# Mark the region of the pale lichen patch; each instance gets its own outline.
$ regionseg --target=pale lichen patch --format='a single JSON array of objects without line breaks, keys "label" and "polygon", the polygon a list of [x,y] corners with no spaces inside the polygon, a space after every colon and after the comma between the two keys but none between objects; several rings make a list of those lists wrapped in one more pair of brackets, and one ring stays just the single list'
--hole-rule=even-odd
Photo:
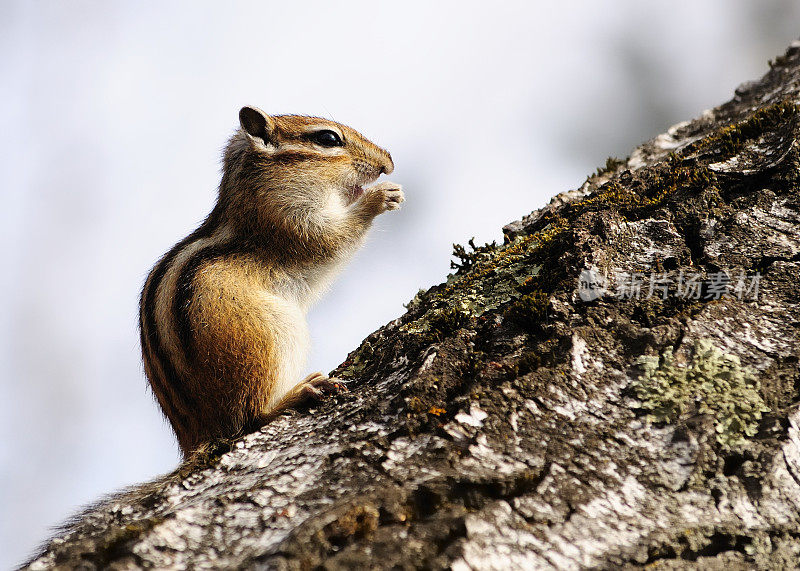
[{"label": "pale lichen patch", "polygon": [[706,340],[696,342],[693,358],[687,366],[678,365],[671,349],[666,349],[660,358],[653,356],[641,356],[636,363],[644,368],[641,376],[632,383],[632,387],[644,410],[648,411],[647,419],[652,422],[673,422],[693,408],[701,414],[709,414],[714,418],[717,442],[726,446],[739,446],[756,433],[762,413],[769,411],[760,393],[760,385],[753,370],[742,365],[738,356],[724,352]]}]

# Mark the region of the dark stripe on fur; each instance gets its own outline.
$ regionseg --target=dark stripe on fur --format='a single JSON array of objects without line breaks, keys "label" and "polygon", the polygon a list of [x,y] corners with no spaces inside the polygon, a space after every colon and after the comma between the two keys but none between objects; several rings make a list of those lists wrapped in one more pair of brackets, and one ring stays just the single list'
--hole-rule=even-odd
[{"label": "dark stripe on fur", "polygon": [[[192,241],[187,238],[174,246],[158,263],[154,268],[148,286],[142,295],[143,311],[143,322],[141,328],[142,344],[145,349],[145,334],[149,342],[150,352],[150,358],[157,363],[163,377],[161,379],[152,366],[150,371],[154,373],[149,379],[160,402],[165,409],[164,413],[173,425],[175,432],[179,435],[188,428],[190,420],[181,410],[187,410],[185,400],[182,407],[176,406],[173,396],[180,399],[180,380],[173,364],[164,348],[156,321],[156,295],[157,289],[174,259],[181,250]],[[161,386],[163,382],[167,386]]]},{"label": "dark stripe on fur", "polygon": [[[150,334],[147,330],[148,326],[140,312],[139,326],[140,330],[140,341],[142,348],[142,354],[145,365],[145,372],[153,393],[166,416],[168,412],[177,412],[170,391],[165,391],[162,385],[164,381],[158,376],[163,374],[163,363],[157,368],[155,363],[156,359],[152,345],[148,341]],[[141,298],[144,299],[144,291]],[[160,387],[158,391],[155,388]]]},{"label": "dark stripe on fur", "polygon": [[280,163],[285,165],[298,163],[300,162],[317,160],[318,161],[324,160],[327,158],[314,153],[293,150],[289,151],[278,152],[270,156],[270,162],[275,163]]},{"label": "dark stripe on fur", "polygon": [[[149,282],[143,290],[140,302],[142,309],[140,313],[140,335],[144,353],[150,347],[150,358],[158,363],[164,378],[159,380],[157,373],[149,379],[161,404],[165,406],[164,414],[170,421],[180,441],[188,429],[192,419],[181,410],[197,410],[195,399],[186,389],[184,382],[179,376],[174,364],[167,354],[156,323],[156,292],[167,271],[180,251],[196,240],[209,237],[220,223],[219,209],[215,209],[198,229],[178,243],[164,255],[152,270]],[[179,401],[182,407],[177,406],[173,397]],[[157,386],[163,381],[168,386]]]}]

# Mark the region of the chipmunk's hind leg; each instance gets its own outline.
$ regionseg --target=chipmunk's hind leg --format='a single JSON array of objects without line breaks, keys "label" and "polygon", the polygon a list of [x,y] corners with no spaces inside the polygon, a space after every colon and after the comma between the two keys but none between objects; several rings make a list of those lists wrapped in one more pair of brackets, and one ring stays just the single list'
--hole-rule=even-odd
[{"label": "chipmunk's hind leg", "polygon": [[293,408],[310,400],[321,401],[328,397],[348,390],[343,383],[337,379],[329,377],[320,372],[316,372],[309,375],[289,391],[275,406],[268,414],[268,418],[271,419],[286,410]]}]

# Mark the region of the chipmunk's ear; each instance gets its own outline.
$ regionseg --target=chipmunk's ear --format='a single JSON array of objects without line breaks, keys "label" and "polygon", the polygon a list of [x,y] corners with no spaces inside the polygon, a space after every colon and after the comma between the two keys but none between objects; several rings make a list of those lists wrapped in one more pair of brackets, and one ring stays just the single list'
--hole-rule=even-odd
[{"label": "chipmunk's ear", "polygon": [[275,125],[273,119],[268,115],[256,107],[245,106],[239,111],[239,116],[241,127],[250,135],[262,139],[266,145],[271,141]]}]

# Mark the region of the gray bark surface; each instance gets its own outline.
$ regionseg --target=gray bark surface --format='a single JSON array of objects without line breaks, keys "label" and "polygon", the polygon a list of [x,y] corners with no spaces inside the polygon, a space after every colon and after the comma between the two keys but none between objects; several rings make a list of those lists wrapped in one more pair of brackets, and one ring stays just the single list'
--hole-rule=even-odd
[{"label": "gray bark surface", "polygon": [[[764,79],[741,86],[731,101],[653,139],[540,210],[505,227],[506,243],[456,251],[460,267],[446,282],[414,297],[406,314],[369,336],[334,374],[349,381],[350,391],[309,410],[284,416],[166,478],[107,498],[74,519],[28,564],[30,568],[343,568],[564,569],[645,567],[723,569],[800,568],[800,401],[798,276],[800,272],[799,146],[800,46],[794,45],[773,63]],[[609,280],[590,302],[582,300],[578,279],[586,269]],[[639,297],[620,296],[623,279],[614,270],[628,272],[643,282]],[[678,277],[702,276],[698,299],[678,293]],[[661,289],[648,296],[652,272],[668,279],[666,300]],[[730,278],[726,295],[715,300],[714,285],[724,270]],[[748,286],[760,275],[757,294],[734,289],[741,275]]]}]

